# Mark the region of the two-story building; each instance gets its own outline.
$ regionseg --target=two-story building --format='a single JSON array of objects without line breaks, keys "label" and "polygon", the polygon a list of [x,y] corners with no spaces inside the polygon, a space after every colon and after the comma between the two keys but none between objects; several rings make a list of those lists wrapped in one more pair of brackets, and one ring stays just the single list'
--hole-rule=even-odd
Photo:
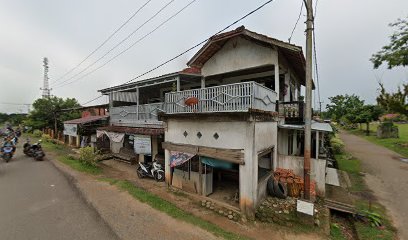
[{"label": "two-story building", "polygon": [[[305,60],[301,47],[250,31],[242,27],[232,31],[213,36],[191,59],[187,64],[189,68],[182,71],[107,89],[101,90],[102,94],[110,95],[110,126],[104,130],[115,132],[151,136],[151,156],[163,151],[167,184],[176,187],[221,201],[239,209],[248,216],[253,216],[257,206],[266,195],[267,182],[276,168],[289,168],[302,175],[303,167],[302,156],[303,142],[303,102],[301,98],[301,86],[305,84]],[[317,194],[324,194],[325,178],[325,160],[317,160],[322,149],[323,132],[330,131],[325,124],[314,123],[315,158],[312,159],[312,180],[316,181]],[[136,141],[132,141],[133,146],[136,151]]]}]

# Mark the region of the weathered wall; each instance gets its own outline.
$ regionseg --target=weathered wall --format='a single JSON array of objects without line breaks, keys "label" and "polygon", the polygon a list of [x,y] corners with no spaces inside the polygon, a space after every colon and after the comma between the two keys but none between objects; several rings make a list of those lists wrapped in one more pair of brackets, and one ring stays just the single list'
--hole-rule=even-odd
[{"label": "weathered wall", "polygon": [[[316,181],[316,191],[319,196],[324,196],[325,192],[325,185],[326,163],[326,159],[311,159],[311,179]],[[291,169],[295,172],[294,173],[303,177],[303,170],[304,158],[295,156],[279,155],[278,168]]]},{"label": "weathered wall", "polygon": [[254,67],[270,64],[276,63],[277,55],[277,51],[271,48],[264,47],[239,37],[230,40],[225,44],[223,48],[219,50],[216,54],[205,63],[201,70],[202,75],[206,76],[239,70]]}]

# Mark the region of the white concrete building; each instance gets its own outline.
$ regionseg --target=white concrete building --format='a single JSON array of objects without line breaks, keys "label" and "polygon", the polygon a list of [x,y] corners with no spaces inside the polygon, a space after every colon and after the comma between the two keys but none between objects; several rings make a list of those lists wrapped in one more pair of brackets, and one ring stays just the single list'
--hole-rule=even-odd
[{"label": "white concrete building", "polygon": [[[253,217],[257,206],[266,195],[267,181],[277,168],[291,169],[298,175],[303,176],[302,152],[303,111],[304,103],[301,98],[301,87],[305,82],[305,60],[301,47],[259,34],[240,27],[235,30],[214,36],[197,52],[187,64],[189,67],[183,71],[112,88],[101,90],[102,94],[109,94],[111,101],[110,113],[112,126],[128,127],[142,129],[160,128],[165,136],[160,147],[164,150],[166,182],[171,186],[212,198],[216,201],[223,202],[235,208],[248,216]],[[315,155],[312,161],[312,180],[316,182],[317,194],[324,195],[325,183],[325,159],[320,156],[323,149],[323,133],[331,130],[318,124],[314,128]],[[155,110],[145,111],[153,106]]]}]

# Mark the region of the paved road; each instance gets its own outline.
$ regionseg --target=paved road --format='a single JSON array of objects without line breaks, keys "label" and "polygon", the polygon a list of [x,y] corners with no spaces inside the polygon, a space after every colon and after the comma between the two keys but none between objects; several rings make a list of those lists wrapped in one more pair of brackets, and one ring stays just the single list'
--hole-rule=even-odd
[{"label": "paved road", "polygon": [[21,146],[17,151],[16,157],[7,163],[0,159],[0,239],[5,240],[46,240],[65,239],[74,240],[86,239],[92,240],[117,239],[116,235],[109,228],[87,204],[83,201],[61,173],[48,161],[38,162],[21,154]]},{"label": "paved road", "polygon": [[374,194],[379,200],[389,210],[399,232],[400,239],[408,239],[408,229],[406,225],[408,222],[408,163],[401,162],[398,154],[385,148],[367,141],[359,137],[344,132],[339,135],[345,143],[347,151],[357,158],[361,160],[362,166],[362,170],[367,173],[365,180],[370,189],[373,190]]}]

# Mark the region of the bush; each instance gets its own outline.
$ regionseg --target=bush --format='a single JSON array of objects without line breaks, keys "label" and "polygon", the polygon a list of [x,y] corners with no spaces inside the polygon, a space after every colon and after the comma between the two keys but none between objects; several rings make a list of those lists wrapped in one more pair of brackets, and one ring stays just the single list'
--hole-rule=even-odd
[{"label": "bush", "polygon": [[52,139],[50,135],[46,134],[42,134],[41,139],[43,142],[52,142]]},{"label": "bush", "polygon": [[42,137],[43,134],[41,130],[36,129],[36,130],[33,131],[33,136],[38,138]]},{"label": "bush", "polygon": [[341,139],[336,136],[335,136],[330,139],[330,144],[332,148],[334,154],[339,154],[343,152],[344,150],[344,143]]},{"label": "bush", "polygon": [[91,147],[85,147],[80,149],[80,156],[79,160],[84,164],[91,166],[96,166],[98,153],[93,151],[95,150]]}]

